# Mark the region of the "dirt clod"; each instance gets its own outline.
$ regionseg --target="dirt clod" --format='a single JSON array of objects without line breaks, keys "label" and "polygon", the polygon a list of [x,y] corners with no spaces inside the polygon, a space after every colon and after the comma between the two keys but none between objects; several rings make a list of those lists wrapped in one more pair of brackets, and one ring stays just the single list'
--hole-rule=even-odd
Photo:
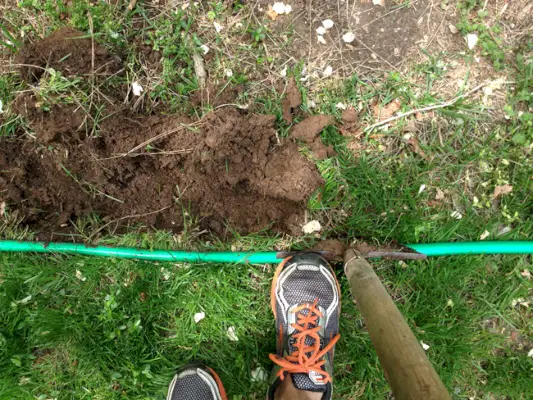
[{"label": "dirt clod", "polygon": [[120,59],[112,55],[103,47],[94,41],[94,52],[93,49],[93,41],[85,34],[72,28],[63,28],[54,32],[49,36],[35,43],[30,43],[23,47],[17,56],[17,62],[20,66],[20,71],[23,78],[29,81],[38,81],[43,74],[45,68],[52,68],[61,72],[64,76],[81,75],[93,73],[97,75],[110,75],[115,73],[120,69],[121,63]]},{"label": "dirt clod", "polygon": [[292,123],[294,110],[301,105],[302,101],[302,97],[300,92],[293,77],[289,81],[287,87],[285,91],[285,96],[283,101],[282,106],[283,119],[288,123]]},{"label": "dirt clod", "polygon": [[314,115],[308,117],[293,127],[291,131],[291,135],[293,138],[302,140],[308,143],[313,142],[326,126],[331,125],[334,121],[333,116],[327,115]]},{"label": "dirt clod", "polygon": [[[22,213],[25,223],[37,229],[51,230],[87,214],[96,213],[115,227],[126,222],[143,222],[156,227],[180,231],[183,225],[183,209],[198,219],[201,227],[223,234],[229,228],[242,232],[251,232],[271,226],[274,231],[298,233],[307,199],[323,183],[316,168],[299,153],[296,145],[288,141],[278,145],[274,125],[276,117],[264,115],[246,115],[230,107],[207,115],[201,122],[193,124],[184,117],[119,115],[105,120],[100,126],[99,136],[81,138],[76,132],[76,124],[66,124],[59,135],[51,136],[46,147],[33,140],[0,138],[0,193],[10,208]],[[64,121],[72,111],[67,108],[58,108],[49,121]],[[33,129],[39,128],[48,116],[44,114],[28,122]],[[148,140],[151,144],[131,151]]]}]

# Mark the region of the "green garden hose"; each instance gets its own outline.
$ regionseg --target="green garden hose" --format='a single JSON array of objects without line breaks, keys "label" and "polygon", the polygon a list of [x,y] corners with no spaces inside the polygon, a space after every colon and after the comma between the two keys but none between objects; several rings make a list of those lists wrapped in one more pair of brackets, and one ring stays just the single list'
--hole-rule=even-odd
[{"label": "green garden hose", "polygon": [[[120,247],[91,246],[71,243],[54,243],[11,241],[0,241],[0,252],[25,252],[87,255],[91,256],[160,261],[189,262],[198,263],[277,264],[286,253],[278,252],[208,252],[140,249]],[[462,242],[415,244],[409,244],[404,246],[427,256],[444,256],[474,254],[533,254],[533,241],[489,241],[485,242]]]}]

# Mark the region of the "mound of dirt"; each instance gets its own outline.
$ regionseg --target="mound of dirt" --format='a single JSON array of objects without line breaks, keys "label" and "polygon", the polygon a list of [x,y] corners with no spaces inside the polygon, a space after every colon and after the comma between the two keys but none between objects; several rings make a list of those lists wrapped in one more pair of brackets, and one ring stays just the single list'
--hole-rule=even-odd
[{"label": "mound of dirt", "polygon": [[112,55],[105,49],[82,32],[67,27],[57,30],[43,40],[25,45],[17,55],[16,63],[20,65],[20,71],[23,78],[28,81],[34,81],[39,80],[43,73],[45,68],[52,68],[60,72],[65,76],[82,75],[94,73],[96,75],[111,75],[119,71],[122,64],[120,58]]},{"label": "mound of dirt", "polygon": [[200,220],[200,226],[222,235],[229,227],[243,233],[255,231],[271,226],[272,230],[298,234],[307,199],[321,185],[322,180],[313,164],[304,158],[292,142],[277,143],[274,116],[246,114],[231,108],[223,108],[194,123],[181,116],[146,116],[118,114],[100,124],[98,136],[81,137],[77,132],[77,119],[69,107],[55,107],[48,115],[35,108],[35,103],[29,95],[18,101],[18,109],[36,132],[43,130],[41,140],[0,138],[0,201],[6,201],[10,209],[17,209],[24,218],[23,222],[38,230],[52,231],[83,215],[94,212],[115,228],[126,223],[140,221],[156,227],[182,231],[184,208]]}]

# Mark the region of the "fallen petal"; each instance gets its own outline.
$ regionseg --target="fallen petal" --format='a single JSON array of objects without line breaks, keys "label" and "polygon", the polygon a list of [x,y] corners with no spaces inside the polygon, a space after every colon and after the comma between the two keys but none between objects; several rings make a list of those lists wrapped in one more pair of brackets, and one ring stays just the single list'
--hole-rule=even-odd
[{"label": "fallen petal", "polygon": [[235,327],[231,326],[230,326],[227,331],[227,335],[230,341],[231,341],[235,342],[239,340],[235,332]]},{"label": "fallen petal", "polygon": [[322,23],[323,27],[327,30],[332,28],[334,26],[334,22],[330,19],[326,19],[322,21]]},{"label": "fallen petal", "polygon": [[333,71],[333,68],[332,67],[328,65],[324,70],[323,73],[324,77],[328,77],[332,75]]},{"label": "fallen petal", "polygon": [[144,90],[142,86],[136,81],[132,83],[131,88],[132,86],[132,91],[134,96],[141,96],[141,95]]},{"label": "fallen petal", "polygon": [[476,34],[471,33],[466,35],[466,39],[467,45],[470,50],[474,49],[478,41],[478,37],[477,34]]},{"label": "fallen petal", "polygon": [[204,319],[205,317],[205,313],[203,312],[199,312],[194,315],[194,322],[197,323]]},{"label": "fallen petal", "polygon": [[430,346],[422,341],[420,341],[420,343],[422,347],[425,350],[423,351],[427,351],[430,347]]},{"label": "fallen petal", "polygon": [[215,29],[217,33],[221,32],[223,30],[223,26],[218,23],[219,22],[214,21],[213,24]]},{"label": "fallen petal", "polygon": [[315,232],[319,232],[321,230],[321,226],[320,222],[316,220],[313,220],[302,226],[302,232],[305,234],[310,234]]},{"label": "fallen petal", "polygon": [[316,31],[318,35],[324,35],[326,32],[326,28],[325,28],[322,26],[321,26],[317,28]]},{"label": "fallen petal", "polygon": [[[272,9],[278,14],[284,14],[285,12],[285,4],[282,2],[277,2],[273,4]],[[292,12],[292,9],[291,10]]]},{"label": "fallen petal", "polygon": [[354,41],[355,39],[355,35],[352,31],[345,33],[342,37],[343,41],[346,43],[350,43]]}]

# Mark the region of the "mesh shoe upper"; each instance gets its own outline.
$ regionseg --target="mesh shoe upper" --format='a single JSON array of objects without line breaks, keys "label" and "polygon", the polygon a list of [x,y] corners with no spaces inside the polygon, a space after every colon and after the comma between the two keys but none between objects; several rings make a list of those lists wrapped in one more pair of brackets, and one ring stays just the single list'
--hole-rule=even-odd
[{"label": "mesh shoe upper", "polygon": [[214,371],[209,368],[197,364],[185,367],[176,374],[169,387],[167,400],[227,400],[225,391],[220,380]]},{"label": "mesh shoe upper", "polygon": [[[282,381],[287,373],[291,373],[294,385],[299,389],[324,393],[325,400],[331,398],[331,381],[334,346],[339,337],[340,292],[337,280],[330,266],[322,257],[312,254],[304,254],[286,260],[278,267],[272,284],[271,303],[276,318],[277,344],[277,354],[270,357],[275,364],[275,379]],[[274,380],[272,394],[276,385]]]}]

